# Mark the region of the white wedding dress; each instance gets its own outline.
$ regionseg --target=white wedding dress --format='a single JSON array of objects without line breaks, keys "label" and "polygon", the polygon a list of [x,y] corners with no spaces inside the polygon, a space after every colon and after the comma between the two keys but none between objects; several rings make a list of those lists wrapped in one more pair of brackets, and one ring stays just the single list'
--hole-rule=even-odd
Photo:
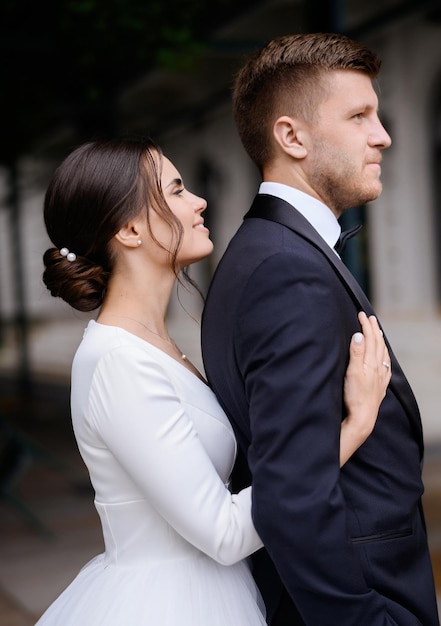
[{"label": "white wedding dress", "polygon": [[233,496],[226,487],[236,454],[236,442],[230,425],[209,387],[179,363],[152,345],[124,330],[90,321],[73,363],[71,402],[73,426],[80,452],[88,468],[103,531],[105,551],[91,560],[37,622],[38,626],[265,626],[262,602],[249,570],[246,557],[262,546],[251,520],[251,494],[249,488]]}]

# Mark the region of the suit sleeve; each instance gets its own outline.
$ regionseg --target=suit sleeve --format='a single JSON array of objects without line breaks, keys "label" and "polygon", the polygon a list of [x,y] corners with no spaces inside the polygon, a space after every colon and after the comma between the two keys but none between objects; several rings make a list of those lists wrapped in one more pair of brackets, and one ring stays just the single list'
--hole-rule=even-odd
[{"label": "suit sleeve", "polygon": [[[341,420],[343,416],[343,381],[348,359],[350,335],[357,329],[357,312],[354,306],[352,327],[343,319],[339,304],[345,293],[326,264],[281,252],[265,260],[250,277],[242,296],[235,336],[236,355],[244,381],[250,416],[252,438],[248,459],[253,478],[252,512],[255,525],[285,585],[307,624],[325,626],[345,625],[376,626],[396,623],[387,613],[385,599],[367,586],[348,536],[344,498],[339,485],[339,443]],[[407,613],[401,624],[417,626],[419,620]]]},{"label": "suit sleeve", "polygon": [[91,426],[125,471],[138,486],[156,509],[178,533],[199,549],[224,565],[235,563],[263,546],[251,520],[251,487],[233,495],[224,484],[210,460],[180,399],[162,367],[146,357],[144,351],[126,347],[108,353],[101,361],[95,372],[90,394],[89,415]]}]

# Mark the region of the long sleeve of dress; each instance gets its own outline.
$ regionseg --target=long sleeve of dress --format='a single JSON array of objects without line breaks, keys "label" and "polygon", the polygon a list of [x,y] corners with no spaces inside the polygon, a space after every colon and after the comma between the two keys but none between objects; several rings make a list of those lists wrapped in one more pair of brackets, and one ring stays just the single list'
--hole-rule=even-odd
[{"label": "long sleeve of dress", "polygon": [[[251,520],[251,487],[233,495],[226,486],[227,476],[222,478],[215,467],[188,412],[202,413],[195,398],[194,405],[187,399],[183,401],[163,362],[158,362],[139,346],[127,344],[116,347],[104,353],[93,369],[76,367],[83,386],[89,386],[86,405],[81,409],[81,402],[77,404],[73,393],[73,412],[74,426],[81,450],[89,469],[98,498],[111,502],[119,502],[123,498],[131,499],[144,498],[183,537],[200,550],[222,564],[232,564],[248,556],[263,545]],[[230,457],[234,458],[234,441],[225,424],[220,423],[217,415],[198,415],[208,430],[213,423],[214,433],[220,433],[222,440],[212,442],[213,448],[222,447],[228,436]],[[201,394],[205,393],[204,384],[200,382]],[[109,480],[109,472],[116,478]],[[115,472],[115,465],[121,469]]]}]

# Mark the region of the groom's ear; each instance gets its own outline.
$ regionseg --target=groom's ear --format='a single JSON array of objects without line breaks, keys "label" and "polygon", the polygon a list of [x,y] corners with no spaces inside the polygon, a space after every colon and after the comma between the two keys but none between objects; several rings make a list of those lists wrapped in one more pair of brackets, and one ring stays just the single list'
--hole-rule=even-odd
[{"label": "groom's ear", "polygon": [[277,119],[273,127],[273,136],[276,143],[282,151],[297,159],[302,159],[308,155],[308,146],[309,136],[306,125],[296,118],[284,115]]}]

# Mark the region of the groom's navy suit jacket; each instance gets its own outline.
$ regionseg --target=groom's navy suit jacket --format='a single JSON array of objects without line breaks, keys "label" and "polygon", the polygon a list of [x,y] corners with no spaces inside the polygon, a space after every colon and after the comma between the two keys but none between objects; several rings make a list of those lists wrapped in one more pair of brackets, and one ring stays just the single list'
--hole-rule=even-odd
[{"label": "groom's navy suit jacket", "polygon": [[374,309],[350,272],[305,218],[288,203],[269,195],[258,195],[218,266],[208,293],[202,320],[202,345],[204,365],[209,381],[235,428],[240,450],[234,478],[238,487],[253,483],[253,520],[265,546],[254,558],[254,574],[267,606],[269,623],[287,626],[304,623],[310,626],[435,626],[439,624],[421,500],[422,491],[421,470],[423,443],[421,421],[414,395],[390,347],[392,378],[373,433],[340,471],[339,462],[340,423],[344,417],[343,385],[352,334],[360,329],[356,314],[361,310],[373,315]]}]

